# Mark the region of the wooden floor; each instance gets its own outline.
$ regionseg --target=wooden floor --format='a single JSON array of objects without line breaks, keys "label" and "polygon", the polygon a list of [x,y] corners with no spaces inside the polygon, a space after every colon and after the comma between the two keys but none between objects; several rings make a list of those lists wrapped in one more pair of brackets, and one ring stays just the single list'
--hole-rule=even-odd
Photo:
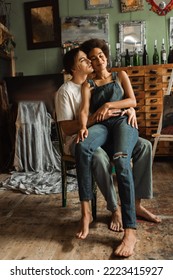
[{"label": "wooden floor", "polygon": [[[72,260],[111,260],[116,259],[113,254],[113,251],[119,243],[122,237],[122,233],[114,233],[108,229],[110,214],[105,208],[105,203],[100,193],[98,191],[98,217],[96,222],[92,224],[90,234],[87,239],[82,241],[74,238],[80,216],[80,210],[78,199],[78,195],[75,191],[68,194],[68,205],[65,209],[61,207],[61,194],[51,195],[27,195],[12,191],[0,191],[0,260],[57,260],[61,259]],[[154,199],[148,201],[144,201],[144,205],[153,212],[161,216],[163,220],[161,224],[156,224],[138,220],[138,241],[135,250],[135,254],[128,259],[134,260],[173,260],[173,164],[171,161],[154,162],[153,172],[154,188]]]}]

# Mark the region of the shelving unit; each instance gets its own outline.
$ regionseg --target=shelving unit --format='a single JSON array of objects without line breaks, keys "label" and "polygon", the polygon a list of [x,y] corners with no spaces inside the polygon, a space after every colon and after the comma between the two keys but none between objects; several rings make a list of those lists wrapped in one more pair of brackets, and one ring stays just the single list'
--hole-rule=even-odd
[{"label": "shelving unit", "polygon": [[[140,136],[141,136],[153,142],[154,140],[152,136],[153,134],[157,133],[157,130],[163,107],[163,97],[167,90],[169,82],[173,67],[173,64],[161,64],[157,65],[136,66],[128,67],[112,68],[112,72],[113,71],[117,72],[121,70],[125,70],[130,78],[131,82],[136,98],[137,102],[136,113],[138,121],[139,130]],[[156,156],[166,156],[170,155],[173,156],[173,142],[163,141],[158,144],[156,151]],[[170,91],[173,91],[172,86]]]}]

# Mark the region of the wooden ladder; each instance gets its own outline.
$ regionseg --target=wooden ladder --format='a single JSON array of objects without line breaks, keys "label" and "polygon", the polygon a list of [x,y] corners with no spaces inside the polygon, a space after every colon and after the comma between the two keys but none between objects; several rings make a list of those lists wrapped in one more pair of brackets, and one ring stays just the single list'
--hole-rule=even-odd
[{"label": "wooden ladder", "polygon": [[[173,135],[171,134],[161,134],[162,129],[162,125],[163,117],[164,108],[163,108],[159,122],[158,128],[156,134],[153,134],[152,137],[154,137],[154,141],[152,153],[152,158],[154,162],[154,159],[157,147],[159,141],[173,141]],[[171,93],[171,91],[173,83],[173,68],[172,70],[168,86],[168,88],[164,96],[166,95],[170,95]]]}]

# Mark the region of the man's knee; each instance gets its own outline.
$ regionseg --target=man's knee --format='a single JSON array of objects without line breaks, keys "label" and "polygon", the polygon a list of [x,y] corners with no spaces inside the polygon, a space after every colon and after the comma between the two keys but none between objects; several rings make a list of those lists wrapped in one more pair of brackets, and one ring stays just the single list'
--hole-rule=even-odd
[{"label": "man's knee", "polygon": [[135,148],[135,150],[137,150],[144,154],[152,154],[152,145],[150,141],[146,139],[139,137],[139,139]]},{"label": "man's knee", "polygon": [[99,166],[106,166],[110,165],[110,160],[106,152],[100,147],[94,152],[92,162],[94,168]]}]

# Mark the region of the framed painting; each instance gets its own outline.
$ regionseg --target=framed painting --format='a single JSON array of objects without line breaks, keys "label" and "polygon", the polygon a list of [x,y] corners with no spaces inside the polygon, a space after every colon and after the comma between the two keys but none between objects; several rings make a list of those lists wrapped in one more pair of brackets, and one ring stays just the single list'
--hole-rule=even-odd
[{"label": "framed painting", "polygon": [[108,44],[109,40],[109,15],[107,14],[100,14],[98,15],[74,16],[70,17],[62,17],[61,20],[61,36],[62,44],[65,49],[68,48],[74,47],[79,45],[86,40],[93,38],[97,38],[105,40]]},{"label": "framed painting", "polygon": [[128,12],[140,10],[143,10],[144,7],[143,0],[121,0],[121,12]]},{"label": "framed painting", "polygon": [[34,49],[49,48],[61,46],[60,27],[59,8],[58,4],[58,0],[46,0],[42,1],[24,2],[25,23],[26,29],[27,48],[30,50]]},{"label": "framed painting", "polygon": [[112,2],[112,0],[85,0],[86,8],[87,9],[96,9],[105,8],[109,8],[113,7]]}]

